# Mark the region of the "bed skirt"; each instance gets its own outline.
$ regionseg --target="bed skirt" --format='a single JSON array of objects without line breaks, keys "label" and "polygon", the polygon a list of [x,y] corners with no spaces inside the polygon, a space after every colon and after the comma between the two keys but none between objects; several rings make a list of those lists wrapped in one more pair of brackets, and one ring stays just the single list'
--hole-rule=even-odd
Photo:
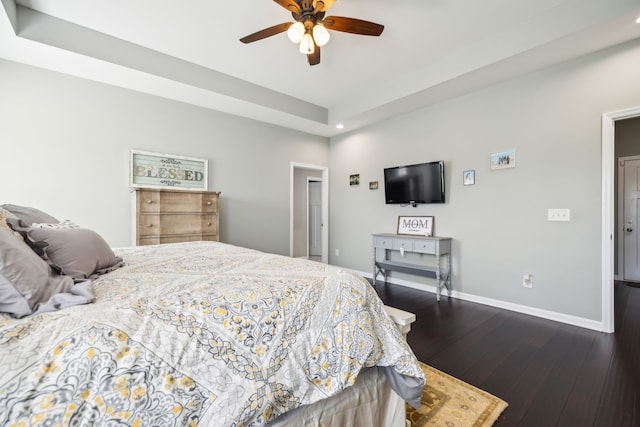
[{"label": "bed skirt", "polygon": [[406,426],[405,402],[391,388],[382,368],[375,367],[366,370],[359,376],[354,385],[339,394],[318,402],[298,408],[280,417],[268,426],[275,427],[295,426],[306,427],[332,427],[339,426],[362,427],[402,427]]}]

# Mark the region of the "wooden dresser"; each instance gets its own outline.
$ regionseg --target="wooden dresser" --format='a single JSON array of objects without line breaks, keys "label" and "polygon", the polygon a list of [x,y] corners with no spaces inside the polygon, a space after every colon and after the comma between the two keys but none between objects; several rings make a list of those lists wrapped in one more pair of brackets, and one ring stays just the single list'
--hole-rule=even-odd
[{"label": "wooden dresser", "polygon": [[135,213],[134,217],[135,245],[145,245],[205,240],[212,241],[218,241],[219,219],[218,213],[219,199],[219,192],[208,192],[152,189],[136,189],[134,199]]}]

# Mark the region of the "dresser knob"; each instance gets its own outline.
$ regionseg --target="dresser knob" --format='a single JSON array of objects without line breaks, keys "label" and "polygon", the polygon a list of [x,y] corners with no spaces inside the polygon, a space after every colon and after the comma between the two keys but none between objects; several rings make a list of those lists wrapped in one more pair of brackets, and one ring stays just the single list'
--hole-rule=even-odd
[{"label": "dresser knob", "polygon": [[146,201],[148,204],[152,204],[154,202],[150,199],[146,199],[148,200]]},{"label": "dresser knob", "polygon": [[147,227],[149,228],[153,227],[153,224],[148,224]]},{"label": "dresser knob", "polygon": [[213,224],[210,222],[206,224],[208,225],[206,226],[210,226]]},{"label": "dresser knob", "polygon": [[205,204],[210,205],[213,203],[211,201],[206,201],[208,202]]}]

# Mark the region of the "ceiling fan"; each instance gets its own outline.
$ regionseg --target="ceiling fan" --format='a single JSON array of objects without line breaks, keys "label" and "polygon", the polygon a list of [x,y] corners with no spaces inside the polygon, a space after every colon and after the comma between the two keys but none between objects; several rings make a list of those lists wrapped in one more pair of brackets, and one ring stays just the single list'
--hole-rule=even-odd
[{"label": "ceiling fan", "polygon": [[291,13],[295,22],[287,22],[270,27],[241,38],[240,41],[246,44],[260,40],[286,31],[291,41],[299,44],[300,52],[307,55],[307,60],[310,66],[320,64],[320,47],[325,45],[331,36],[327,30],[332,30],[362,35],[379,36],[382,32],[385,26],[371,22],[353,18],[334,16],[325,16],[326,11],[334,4],[336,0],[273,0]]}]

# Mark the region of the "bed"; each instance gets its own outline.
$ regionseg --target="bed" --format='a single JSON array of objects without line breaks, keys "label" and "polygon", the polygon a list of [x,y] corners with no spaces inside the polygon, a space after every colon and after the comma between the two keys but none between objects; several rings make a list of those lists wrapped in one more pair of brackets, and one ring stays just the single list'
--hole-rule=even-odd
[{"label": "bed", "polygon": [[[418,405],[425,379],[415,357],[368,282],[349,270],[301,259],[294,259],[216,242],[193,242],[113,249],[114,267],[79,278],[64,292],[75,304],[53,295],[54,303],[33,306],[33,313],[16,319],[15,313],[0,313],[0,425],[120,425],[143,426],[355,425],[372,426],[404,425],[404,401]],[[7,239],[11,230],[0,229],[0,244],[19,245]],[[93,295],[71,292],[79,285],[91,290]],[[0,245],[6,266],[8,248]],[[52,239],[39,248],[51,249]],[[52,250],[46,262],[52,266]]]}]

